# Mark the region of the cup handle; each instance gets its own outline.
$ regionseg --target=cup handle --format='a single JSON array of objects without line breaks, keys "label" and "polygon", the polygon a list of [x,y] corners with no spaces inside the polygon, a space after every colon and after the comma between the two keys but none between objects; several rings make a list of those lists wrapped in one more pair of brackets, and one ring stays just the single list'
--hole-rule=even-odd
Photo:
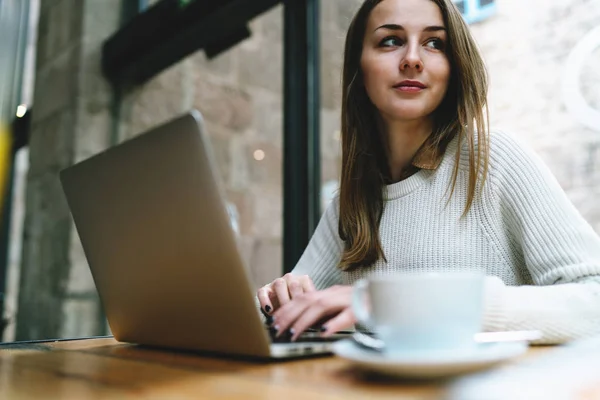
[{"label": "cup handle", "polygon": [[365,279],[361,279],[354,284],[352,298],[352,309],[357,320],[360,324],[370,329],[372,328],[371,318],[369,309],[367,305],[368,299],[367,294],[367,290],[369,283],[369,281]]}]

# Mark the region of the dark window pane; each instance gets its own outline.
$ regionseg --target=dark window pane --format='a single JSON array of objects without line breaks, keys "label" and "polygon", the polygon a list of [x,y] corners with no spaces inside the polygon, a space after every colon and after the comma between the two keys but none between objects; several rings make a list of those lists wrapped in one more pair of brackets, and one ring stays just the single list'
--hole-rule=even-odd
[{"label": "dark window pane", "polygon": [[480,7],[482,7],[486,6],[495,2],[495,0],[480,0]]}]

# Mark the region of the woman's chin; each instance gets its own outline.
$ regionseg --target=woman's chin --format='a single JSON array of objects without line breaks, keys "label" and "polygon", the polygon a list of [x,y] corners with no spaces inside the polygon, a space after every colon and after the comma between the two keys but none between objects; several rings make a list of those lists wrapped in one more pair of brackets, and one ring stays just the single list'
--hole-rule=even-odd
[{"label": "woman's chin", "polygon": [[388,114],[391,119],[398,122],[403,121],[416,121],[421,120],[427,118],[430,114],[421,109],[417,110],[408,110],[394,110],[394,112]]},{"label": "woman's chin", "polygon": [[388,104],[388,107],[381,107],[380,110],[386,119],[400,121],[412,121],[425,118],[431,115],[432,107],[429,107],[421,101],[404,101],[402,102],[395,102],[395,104]]}]

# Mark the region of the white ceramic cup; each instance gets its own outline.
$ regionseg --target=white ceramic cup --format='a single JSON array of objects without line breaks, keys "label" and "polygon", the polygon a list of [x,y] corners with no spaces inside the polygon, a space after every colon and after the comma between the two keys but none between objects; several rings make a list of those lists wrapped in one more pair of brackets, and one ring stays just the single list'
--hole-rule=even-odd
[{"label": "white ceramic cup", "polygon": [[455,273],[427,273],[399,274],[360,280],[354,286],[352,307],[358,322],[373,331],[385,343],[385,353],[398,353],[449,350],[463,350],[475,348],[474,334],[481,330],[483,307],[484,274],[476,272],[457,272]]}]

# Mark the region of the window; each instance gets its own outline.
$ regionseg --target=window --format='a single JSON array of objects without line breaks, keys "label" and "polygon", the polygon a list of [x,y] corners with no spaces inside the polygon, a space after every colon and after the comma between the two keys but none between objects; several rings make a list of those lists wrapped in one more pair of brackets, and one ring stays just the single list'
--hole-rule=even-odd
[{"label": "window", "polygon": [[488,18],[495,13],[496,7],[495,0],[454,0],[455,4],[460,11],[464,18],[466,22],[470,24],[484,20]]}]

